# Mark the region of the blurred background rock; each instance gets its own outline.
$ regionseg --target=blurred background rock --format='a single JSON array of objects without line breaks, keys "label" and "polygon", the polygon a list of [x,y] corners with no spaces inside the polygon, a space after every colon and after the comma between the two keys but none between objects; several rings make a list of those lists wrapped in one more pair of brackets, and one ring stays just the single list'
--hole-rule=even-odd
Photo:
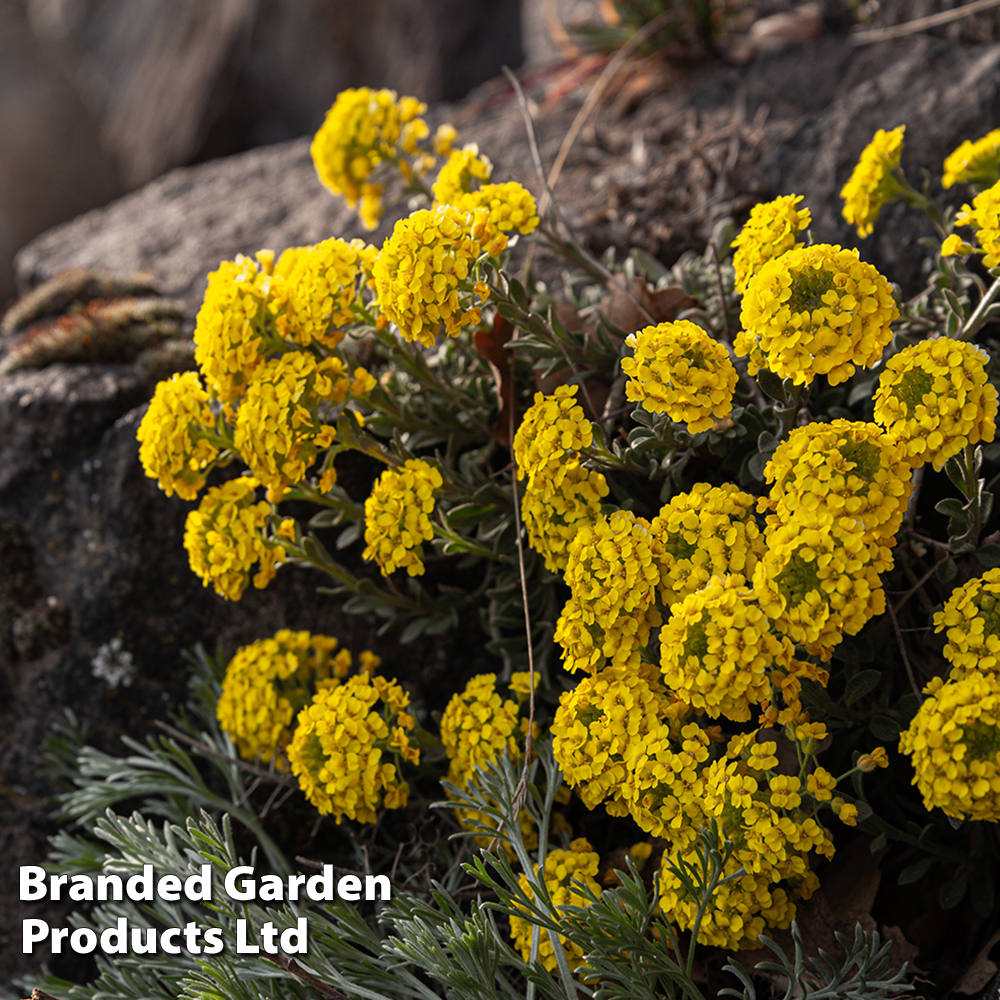
[{"label": "blurred background rock", "polygon": [[138,187],[167,170],[307,134],[318,127],[338,91],[351,86],[389,87],[431,101],[457,99],[507,65],[520,66],[524,59],[520,0],[91,0],[0,0],[0,281],[0,311],[15,293],[11,260],[15,251],[44,229]]}]

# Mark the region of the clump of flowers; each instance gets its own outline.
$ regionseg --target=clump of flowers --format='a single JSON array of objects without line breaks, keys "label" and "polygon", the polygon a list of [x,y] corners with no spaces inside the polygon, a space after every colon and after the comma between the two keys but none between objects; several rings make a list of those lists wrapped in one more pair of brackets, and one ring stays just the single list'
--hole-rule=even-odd
[{"label": "clump of flowers", "polygon": [[288,270],[284,276],[288,297],[287,307],[276,317],[275,326],[281,336],[302,347],[318,344],[331,350],[341,342],[348,326],[358,322],[359,282],[371,274],[378,250],[360,240],[347,241],[335,238],[323,241],[313,246],[301,248],[286,262],[284,253],[275,269],[278,274],[284,263]]},{"label": "clump of flowers", "polygon": [[466,144],[461,150],[452,150],[447,160],[442,166],[432,187],[433,196],[437,204],[457,204],[457,199],[473,190],[476,182],[486,183],[490,181],[493,171],[493,166],[489,158],[480,153],[477,143]]},{"label": "clump of flowers", "polygon": [[743,328],[734,341],[737,355],[748,356],[751,375],[765,367],[798,385],[810,385],[818,374],[826,376],[834,386],[852,377],[856,366],[869,367],[877,362],[891,337],[890,325],[899,315],[888,281],[871,265],[860,260],[856,250],[825,244],[797,248],[765,264],[749,283],[743,302],[741,317]]},{"label": "clump of flowers", "polygon": [[506,182],[498,184],[486,184],[477,190],[453,196],[450,203],[461,210],[472,213],[484,208],[488,213],[490,237],[511,232],[513,230],[524,236],[534,231],[540,223],[534,196],[518,182]]},{"label": "clump of flowers", "polygon": [[621,789],[628,773],[627,763],[644,745],[649,735],[658,732],[666,718],[681,718],[690,712],[689,707],[666,690],[657,670],[651,664],[640,664],[638,670],[610,666],[585,679],[562,695],[551,729],[554,755],[568,784],[578,789],[583,802],[591,810],[603,801],[611,815],[626,815]]},{"label": "clump of flowers", "polygon": [[940,808],[947,816],[992,821],[1000,821],[1000,680],[996,674],[972,671],[949,683],[940,677],[933,679],[924,690],[925,699],[899,744],[900,751],[912,757],[914,772],[913,782],[921,793],[926,809]]},{"label": "clump of flowers", "polygon": [[993,184],[1000,174],[1000,128],[974,141],[966,140],[945,159],[942,186],[946,189],[960,182]]},{"label": "clump of flowers", "polygon": [[335,194],[344,197],[350,207],[355,208],[360,203],[359,215],[366,228],[375,229],[382,214],[382,186],[369,180],[377,167],[386,160],[402,167],[404,153],[416,153],[418,141],[430,133],[421,116],[427,106],[411,97],[398,98],[393,90],[347,89],[339,94],[311,145],[311,155],[321,182]]},{"label": "clump of flowers", "polygon": [[606,658],[614,665],[626,666],[638,663],[639,647],[648,641],[650,627],[661,623],[653,603],[658,574],[654,561],[649,522],[628,511],[616,511],[608,517],[599,516],[593,525],[582,526],[570,546],[565,579],[572,593],[557,623],[555,639],[563,648],[564,665],[569,671],[601,669]]},{"label": "clump of flowers", "polygon": [[976,237],[983,255],[983,263],[985,267],[992,268],[1000,264],[1000,181],[981,193],[973,200],[972,206],[965,205],[955,218],[955,225],[973,227],[976,231]]},{"label": "clump of flowers", "polygon": [[865,541],[879,541],[891,548],[912,491],[911,468],[899,443],[889,437],[875,424],[838,419],[830,423],[814,423],[792,430],[787,439],[781,443],[765,468],[765,479],[773,484],[770,495],[775,516],[769,519],[775,525],[790,522],[799,511],[812,512],[823,511],[837,518],[845,516],[856,519],[863,527]]},{"label": "clump of flowers", "polygon": [[579,453],[590,446],[593,440],[593,430],[576,398],[578,385],[561,385],[548,397],[536,391],[533,405],[525,412],[514,438],[513,447],[518,469],[518,478],[543,481],[550,491],[555,489],[568,470],[579,463]]},{"label": "clump of flowers", "polygon": [[668,608],[704,586],[712,577],[739,574],[749,579],[763,550],[763,538],[753,515],[756,499],[732,484],[714,487],[707,483],[699,483],[686,493],[679,494],[662,507],[650,524],[654,556],[659,573],[659,593],[662,603]]},{"label": "clump of flowers", "polygon": [[740,295],[745,292],[750,280],[765,263],[782,255],[792,249],[796,244],[798,233],[807,229],[811,222],[811,214],[808,208],[799,209],[797,205],[802,199],[802,195],[787,195],[752,207],[749,219],[733,243],[733,265],[735,272],[735,289]]},{"label": "clump of flowers", "polygon": [[335,427],[325,422],[321,414],[328,406],[342,404],[350,391],[352,381],[339,358],[328,358],[318,361],[311,353],[292,351],[266,362],[250,383],[237,413],[234,434],[234,446],[257,479],[268,488],[269,500],[279,501],[291,485],[302,481],[320,451],[332,445]]},{"label": "clump of flowers", "polygon": [[994,441],[998,402],[997,389],[988,382],[985,367],[988,357],[983,349],[970,343],[943,337],[911,345],[891,358],[881,376],[875,398],[875,420],[884,427],[888,435],[902,446],[910,463],[916,467],[931,461],[936,471],[969,444]]},{"label": "clump of flowers", "polygon": [[344,817],[361,822],[375,822],[379,805],[391,809],[406,806],[409,789],[400,772],[402,760],[419,763],[419,750],[409,742],[409,733],[415,728],[416,720],[405,711],[409,704],[409,697],[397,682],[365,672],[351,677],[342,684],[319,691],[313,700],[299,714],[294,736],[287,753],[292,770],[308,800],[324,815],[331,814],[339,824]]},{"label": "clump of flowers", "polygon": [[875,543],[866,542],[862,531],[852,517],[835,518],[824,512],[811,516],[800,515],[790,523],[768,531],[765,538],[766,552],[757,564],[753,578],[753,588],[762,609],[774,622],[774,627],[797,643],[804,643],[811,653],[826,659],[845,634],[855,635],[871,617],[885,612],[885,599],[877,567],[891,561],[891,554]]},{"label": "clump of flowers", "polygon": [[634,350],[634,357],[622,359],[622,370],[629,378],[626,387],[626,398],[640,403],[648,412],[664,412],[674,421],[686,424],[691,434],[710,429],[715,422],[729,414],[732,408],[732,397],[738,378],[736,371],[724,346],[711,338],[703,328],[689,320],[650,326],[626,337],[626,344]]},{"label": "clump of flowers", "polygon": [[157,480],[161,489],[170,497],[175,491],[182,499],[193,500],[204,486],[207,472],[220,453],[220,442],[215,432],[215,419],[209,405],[210,399],[197,373],[184,371],[158,383],[153,398],[136,434],[140,445],[139,457],[146,476]]},{"label": "clump of flowers", "polygon": [[[596,878],[599,868],[599,856],[584,837],[572,841],[568,850],[557,849],[549,852],[545,858],[544,880],[550,901],[555,908],[588,906],[590,902],[569,884],[573,880],[585,886],[597,897],[601,897],[602,889]],[[512,915],[510,919],[510,932],[514,947],[520,950],[526,961],[530,956],[535,925],[531,920]],[[543,931],[541,935],[538,958],[547,970],[554,971],[558,964],[551,938]],[[559,940],[571,971],[575,971],[583,962],[584,954],[580,947],[559,934]],[[535,893],[526,875],[521,874],[519,884],[530,900],[534,900]]]},{"label": "clump of flowers", "polygon": [[432,539],[434,532],[429,515],[434,509],[434,492],[443,485],[443,478],[437,468],[420,459],[409,459],[401,468],[391,468],[382,473],[365,504],[365,548],[362,557],[375,560],[385,576],[400,568],[405,568],[410,576],[423,575],[424,566],[420,553],[423,541]]},{"label": "clump of flowers", "polygon": [[185,527],[184,543],[192,570],[201,578],[205,586],[211,584],[219,595],[231,600],[239,600],[249,581],[252,566],[259,562],[260,570],[253,578],[254,586],[260,589],[265,588],[275,574],[275,565],[285,559],[285,549],[279,544],[270,544],[265,541],[263,532],[271,517],[271,506],[266,502],[256,500],[256,491],[260,484],[258,480],[244,476],[208,490],[197,509],[188,514]]},{"label": "clump of flowers", "polygon": [[660,655],[664,682],[693,708],[714,718],[721,716],[737,721],[748,721],[751,714],[750,706],[770,702],[772,695],[770,673],[773,668],[786,669],[791,665],[793,645],[787,638],[773,634],[772,625],[740,575],[714,579],[673,607],[671,616],[660,632]]},{"label": "clump of flowers", "polygon": [[463,327],[477,325],[481,317],[480,308],[473,304],[473,295],[485,302],[489,292],[483,282],[472,283],[473,268],[481,255],[499,256],[507,244],[507,237],[501,234],[489,237],[489,213],[481,208],[472,216],[450,205],[442,205],[432,210],[420,210],[396,223],[392,234],[385,242],[374,264],[373,272],[379,308],[386,318],[396,324],[403,338],[431,347],[441,329],[449,336],[457,336]]},{"label": "clump of flowers", "polygon": [[512,691],[517,693],[519,700],[505,699],[496,691],[496,674],[478,675],[470,680],[463,691],[452,696],[441,718],[440,736],[449,760],[448,781],[463,789],[476,770],[494,762],[505,750],[514,758],[518,757],[528,728],[527,719],[520,716],[523,697],[530,692],[529,675],[523,671],[512,675],[510,685]]},{"label": "clump of flowers", "polygon": [[955,589],[942,609],[934,615],[935,631],[940,632],[945,629],[948,640],[943,652],[945,656],[953,665],[951,675],[954,680],[971,671],[997,673],[1000,660],[1000,569],[990,569],[984,574]]},{"label": "clump of flowers", "polygon": [[883,206],[899,199],[902,195],[903,189],[895,174],[899,169],[905,125],[889,131],[878,130],[869,144],[865,147],[851,176],[839,194],[845,203],[841,214],[849,224],[856,226],[859,237],[865,237],[870,234]]},{"label": "clump of flowers", "polygon": [[[259,759],[265,765],[275,762],[279,768],[284,768],[284,759],[277,754],[290,743],[296,717],[317,691],[335,686],[347,676],[352,660],[350,651],[343,649],[337,654],[338,640],[330,636],[283,629],[272,638],[260,640],[240,648],[228,663],[216,712],[218,720],[246,760]],[[367,651],[361,654],[363,663],[377,663],[378,657]]]},{"label": "clump of flowers", "polygon": [[601,512],[601,500],[608,495],[609,489],[604,474],[575,465],[566,468],[555,466],[545,466],[546,471],[558,469],[562,472],[554,487],[547,476],[540,474],[533,477],[525,490],[521,505],[521,511],[530,547],[543,556],[546,568],[551,572],[563,572],[567,567],[569,546],[582,525],[594,523]]},{"label": "clump of flowers", "polygon": [[243,394],[247,383],[268,355],[274,317],[271,307],[272,286],[284,284],[270,274],[273,257],[262,252],[258,255],[262,266],[239,254],[235,261],[223,261],[217,270],[209,274],[205,298],[197,316],[194,336],[196,361],[212,394],[224,404],[232,404]]}]

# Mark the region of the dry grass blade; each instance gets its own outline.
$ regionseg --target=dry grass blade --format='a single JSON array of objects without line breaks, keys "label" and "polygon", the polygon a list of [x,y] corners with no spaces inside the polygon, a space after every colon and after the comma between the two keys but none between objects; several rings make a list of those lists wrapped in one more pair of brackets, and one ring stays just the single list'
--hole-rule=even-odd
[{"label": "dry grass blade", "polygon": [[885,28],[864,30],[853,33],[851,37],[854,44],[868,44],[891,40],[950,23],[983,11],[1000,6],[1000,0],[973,0],[973,2],[952,10],[944,11]]}]

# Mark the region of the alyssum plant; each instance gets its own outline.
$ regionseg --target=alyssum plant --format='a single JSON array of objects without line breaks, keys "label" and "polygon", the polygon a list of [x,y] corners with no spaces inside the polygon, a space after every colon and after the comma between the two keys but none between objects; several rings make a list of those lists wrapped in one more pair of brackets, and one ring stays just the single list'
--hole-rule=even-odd
[{"label": "alyssum plant", "polygon": [[[161,382],[139,430],[142,464],[167,492],[199,501],[184,534],[193,571],[229,600],[293,562],[322,570],[353,612],[379,614],[407,640],[478,618],[501,673],[475,676],[434,721],[414,715],[406,692],[367,650],[355,660],[333,637],[286,630],[239,650],[225,669],[213,711],[224,732],[140,750],[121,774],[158,774],[151,803],[192,840],[224,841],[206,818],[184,817],[180,788],[202,781],[193,752],[225,781],[192,801],[236,820],[277,870],[285,864],[270,800],[265,823],[236,791],[244,773],[303,793],[320,816],[393,831],[392,815],[423,816],[441,778],[456,822],[485,853],[464,862],[442,843],[428,869],[448,873],[380,914],[382,933],[357,917],[317,910],[310,916],[351,927],[318,931],[306,976],[352,996],[700,996],[693,974],[695,948],[757,948],[816,893],[843,828],[860,825],[905,884],[923,880],[953,908],[968,892],[982,932],[997,922],[992,883],[1000,786],[1000,617],[1000,549],[987,538],[993,497],[981,475],[995,432],[998,390],[985,339],[1000,308],[1000,132],[960,147],[945,162],[944,184],[969,183],[980,193],[955,216],[909,185],[900,166],[904,129],[877,133],[843,191],[845,217],[866,236],[886,202],[907,200],[937,227],[926,290],[908,302],[857,250],[812,241],[809,210],[792,194],[755,207],[742,230],[667,269],[646,257],[594,260],[518,182],[494,183],[490,161],[444,126],[432,139],[415,100],[363,89],[341,93],[312,145],[319,177],[373,227],[393,186],[425,199],[379,247],[336,240],[222,263],[210,278],[195,334],[198,370]],[[774,952],[791,995],[876,997],[900,988],[884,970],[887,947],[859,931],[843,961]],[[208,960],[180,977],[191,996],[244,995],[304,990],[296,970],[247,970]],[[565,295],[509,271],[514,240],[530,240],[572,262]],[[337,456],[356,450],[385,466],[365,499],[337,484]],[[361,539],[385,583],[341,565],[317,533],[331,530],[341,550]],[[101,795],[85,771],[70,802],[78,818],[93,817]],[[948,635],[943,652],[904,633],[900,621]],[[139,995],[108,965],[97,989],[112,996]],[[645,325],[625,331],[609,319],[626,300]],[[105,840],[141,826],[108,819],[93,830]],[[294,500],[317,508],[307,524],[281,507]],[[950,480],[959,495],[920,505]],[[234,473],[211,487],[207,477],[221,467]],[[912,769],[881,745],[896,742]],[[732,961],[748,996],[754,982]],[[617,849],[632,860],[601,862]]]}]

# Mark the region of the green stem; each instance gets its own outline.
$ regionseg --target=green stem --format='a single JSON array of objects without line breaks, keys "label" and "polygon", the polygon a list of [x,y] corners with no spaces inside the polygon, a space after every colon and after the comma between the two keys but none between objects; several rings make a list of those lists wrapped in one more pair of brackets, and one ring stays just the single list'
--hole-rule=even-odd
[{"label": "green stem", "polygon": [[971,340],[985,320],[985,315],[990,306],[1000,293],[1000,278],[999,276],[981,299],[977,307],[955,339],[964,340]]}]

